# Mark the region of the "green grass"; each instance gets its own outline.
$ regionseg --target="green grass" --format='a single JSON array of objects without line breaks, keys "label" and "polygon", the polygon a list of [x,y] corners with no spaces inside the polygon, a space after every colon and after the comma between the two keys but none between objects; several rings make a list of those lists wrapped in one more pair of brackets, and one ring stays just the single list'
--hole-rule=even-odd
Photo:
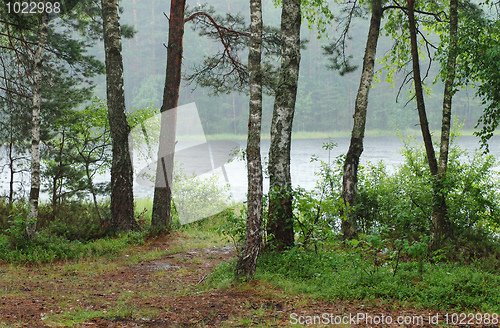
[{"label": "green grass", "polygon": [[[69,207],[67,214],[70,219],[57,219],[48,223],[37,232],[37,236],[31,241],[27,241],[24,237],[24,231],[26,224],[26,219],[23,207],[19,207],[17,212],[10,216],[9,228],[3,230],[0,234],[0,261],[12,263],[47,263],[59,260],[75,260],[83,258],[94,258],[106,256],[115,256],[131,246],[142,245],[147,237],[151,223],[152,199],[147,197],[135,200],[135,216],[141,227],[141,231],[115,235],[104,232],[96,233],[96,238],[89,237],[84,238],[90,226],[86,220],[92,209],[92,204],[81,204],[77,206]],[[200,247],[210,247],[221,244],[221,236],[216,228],[222,225],[226,220],[227,215],[232,215],[233,211],[239,210],[240,205],[235,205],[234,207],[212,217],[181,226],[175,213],[172,222],[173,228],[179,231],[186,236],[185,243],[174,246],[176,252],[191,249],[195,246]]]},{"label": "green grass", "polygon": [[151,226],[151,222],[153,203],[153,199],[148,196],[141,198],[136,198],[134,201],[134,215],[136,219],[140,224],[143,229],[147,229]]},{"label": "green grass", "polygon": [[107,237],[87,242],[71,241],[60,236],[51,235],[46,231],[41,231],[34,240],[30,242],[26,242],[21,246],[14,241],[9,243],[9,237],[0,233],[0,261],[12,263],[43,263],[52,262],[56,260],[70,260],[84,258],[90,258],[106,256],[115,256],[131,245],[140,245],[144,243],[144,233],[133,232],[126,234],[122,234],[116,237]]},{"label": "green grass", "polygon": [[[500,313],[500,276],[479,270],[474,266],[449,263],[424,263],[423,274],[419,273],[418,264],[414,262],[401,263],[394,275],[394,263],[389,263],[379,266],[367,263],[360,254],[352,251],[321,251],[317,253],[295,248],[280,254],[274,253],[264,253],[259,260],[256,279],[267,282],[292,294],[304,294],[326,300],[361,300],[367,303],[394,302],[420,308],[427,308],[436,310],[471,311],[475,312]],[[222,264],[210,277],[208,286],[223,288],[229,286],[234,279],[233,271],[234,263]]]}]

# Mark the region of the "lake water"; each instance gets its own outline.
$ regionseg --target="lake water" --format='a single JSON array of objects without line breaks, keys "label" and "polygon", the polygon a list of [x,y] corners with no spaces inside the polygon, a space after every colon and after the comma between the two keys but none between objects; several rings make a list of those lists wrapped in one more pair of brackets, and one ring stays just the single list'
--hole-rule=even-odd
[{"label": "lake water", "polygon": [[[328,139],[297,139],[293,140],[291,150],[291,167],[292,183],[295,187],[300,186],[309,190],[314,189],[317,178],[315,175],[319,167],[319,162],[310,162],[313,155],[322,161],[334,163],[336,157],[347,152],[351,138],[332,138],[331,141],[337,144],[330,152],[322,148],[323,144],[329,141]],[[403,144],[399,137],[371,137],[365,138],[363,155],[361,157],[361,162],[371,162],[375,163],[382,160],[389,170],[394,170],[395,167],[403,162],[403,157],[401,154]],[[244,201],[247,190],[247,186],[246,169],[243,162],[239,161],[224,165],[231,188],[232,197],[236,201]],[[464,150],[471,152],[479,148],[478,137],[467,136],[458,138],[458,145]],[[500,159],[500,138],[494,137],[490,143],[490,153]],[[153,196],[152,188],[148,188],[141,186],[135,186],[135,197]],[[262,159],[267,162],[270,140],[262,140]],[[246,146],[246,141],[237,141],[243,150]],[[269,185],[268,178],[264,182],[264,190],[268,190]]]},{"label": "lake water", "polygon": [[[296,139],[292,141],[291,156],[291,165],[292,183],[295,187],[300,186],[310,190],[315,186],[316,178],[314,174],[319,166],[319,162],[311,162],[311,158],[314,154],[318,159],[326,162],[330,160],[333,164],[336,157],[347,152],[350,140],[349,138],[333,138],[329,140],[339,145],[330,151],[323,150],[322,145],[329,139]],[[404,160],[400,153],[403,145],[399,137],[371,137],[365,138],[364,149],[361,159],[362,162],[376,162],[383,160],[389,170],[393,169]],[[232,197],[236,201],[243,201],[247,190],[246,169],[242,161],[236,161],[231,163],[224,165],[231,188]],[[462,149],[472,152],[479,148],[478,137],[467,136],[458,138],[458,143]],[[153,188],[142,186],[136,183],[134,187],[135,197],[145,197],[153,195]],[[500,137],[494,137],[490,142],[490,153],[500,159]],[[8,194],[8,172],[4,168],[4,172],[0,174],[0,194]],[[262,159],[267,162],[270,140],[262,140]],[[243,150],[246,145],[245,141],[236,141]],[[103,175],[98,179],[102,181],[109,179],[109,175]],[[24,185],[28,185],[29,177],[26,173]],[[269,181],[265,181],[264,185],[267,191]],[[46,195],[41,198],[46,198]]]}]

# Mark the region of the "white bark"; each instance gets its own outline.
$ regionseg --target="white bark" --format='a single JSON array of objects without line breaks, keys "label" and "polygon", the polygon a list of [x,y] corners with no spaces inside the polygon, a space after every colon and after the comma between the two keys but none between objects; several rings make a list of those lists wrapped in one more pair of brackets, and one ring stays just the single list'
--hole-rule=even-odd
[{"label": "white bark", "polygon": [[41,86],[42,78],[43,56],[47,44],[49,19],[47,13],[42,13],[42,22],[39,35],[38,48],[35,54],[33,64],[33,82],[32,86],[33,94],[32,125],[32,141],[31,152],[32,156],[31,165],[31,176],[30,207],[29,220],[26,226],[25,235],[27,239],[31,239],[34,237],[36,230],[36,221],[38,218],[38,206],[40,187],[40,124],[41,120],[40,116],[41,102]]}]

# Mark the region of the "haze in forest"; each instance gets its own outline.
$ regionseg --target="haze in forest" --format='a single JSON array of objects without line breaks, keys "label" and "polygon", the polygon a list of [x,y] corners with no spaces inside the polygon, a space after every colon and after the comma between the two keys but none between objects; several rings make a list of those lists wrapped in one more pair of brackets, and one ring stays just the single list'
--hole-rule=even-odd
[{"label": "haze in forest", "polygon": [[[309,41],[302,53],[299,84],[293,132],[315,132],[304,136],[329,136],[348,135],[351,130],[355,99],[360,76],[360,68],[353,73],[340,76],[338,72],[327,69],[328,61],[321,47],[340,37],[334,22],[328,29],[327,36],[318,41],[316,30],[308,28],[304,22],[301,37]],[[169,3],[157,0],[124,0],[120,2],[124,10],[121,16],[121,24],[133,25],[137,32],[134,38],[123,40],[125,91],[127,110],[140,109],[151,105],[157,108],[161,106],[165,76],[166,50],[165,45],[168,39],[168,21],[164,14],[169,12]],[[401,87],[403,78],[411,71],[399,72],[393,87],[385,80],[386,72],[382,71],[382,65],[377,62],[378,78],[370,93],[367,123],[368,135],[397,135],[396,130],[414,130],[418,136],[418,118],[415,103],[410,100],[411,82]],[[195,102],[206,134],[231,134],[246,135],[248,108],[247,95],[235,92],[216,96],[211,95],[211,90],[187,84],[183,81],[179,105]],[[204,56],[214,54],[220,44],[199,36],[188,23],[185,30],[183,71],[189,73],[195,65],[201,64]],[[453,105],[454,115],[458,117],[466,133],[474,128],[482,111],[479,100],[474,98],[474,90],[461,90],[454,96]],[[429,91],[426,100],[431,131],[440,129],[443,86],[440,81],[434,84],[440,65],[435,61],[425,81]],[[365,18],[355,18],[348,49],[353,56],[353,65],[361,66],[369,21]],[[228,12],[242,14],[248,23],[248,4],[242,0],[216,0],[209,3],[222,15]],[[264,0],[264,24],[279,26],[281,9],[275,7],[272,0]],[[263,135],[268,134],[272,115],[273,98],[265,96],[263,106]],[[381,59],[394,41],[382,31],[376,59]],[[105,75],[100,75],[96,80],[95,95],[105,99]],[[101,41],[93,50],[98,59],[104,59],[104,49]],[[428,61],[422,58],[421,63],[423,71],[427,70]],[[196,6],[199,2],[187,1],[188,8]],[[331,9],[340,7],[332,2]],[[246,61],[246,54],[241,55]]]}]

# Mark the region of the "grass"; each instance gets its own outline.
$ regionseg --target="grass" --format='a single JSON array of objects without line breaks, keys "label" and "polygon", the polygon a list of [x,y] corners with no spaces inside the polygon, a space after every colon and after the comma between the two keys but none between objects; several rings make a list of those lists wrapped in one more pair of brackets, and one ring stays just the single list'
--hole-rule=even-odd
[{"label": "grass", "polygon": [[[500,313],[500,275],[485,272],[472,265],[458,265],[454,263],[424,263],[423,275],[420,275],[417,263],[411,262],[401,263],[395,275],[393,264],[389,263],[379,266],[367,263],[358,253],[351,251],[321,251],[317,253],[310,251],[294,249],[281,254],[264,253],[259,260],[256,279],[267,282],[289,294],[306,294],[316,298],[330,301],[341,300],[360,300],[368,304],[379,305],[389,302],[423,309],[426,308],[443,311]],[[228,263],[220,266],[209,279],[209,286],[217,288],[227,288],[234,279],[233,272],[234,264]]]},{"label": "grass", "polygon": [[130,233],[118,235],[117,237],[107,237],[92,241],[84,242],[68,240],[59,236],[50,235],[43,231],[36,239],[19,247],[19,243],[13,241],[9,243],[7,235],[0,235],[0,261],[12,263],[33,263],[37,264],[56,261],[57,260],[76,260],[82,258],[92,258],[118,255],[121,251],[131,245],[141,245],[144,241],[144,233]]},{"label": "grass", "polygon": [[272,283],[287,290],[312,295],[319,298],[330,300],[340,299],[347,300],[364,300],[387,299],[409,302],[416,306],[441,310],[500,312],[500,276],[480,271],[471,266],[457,266],[453,264],[442,263],[436,264],[425,263],[423,275],[420,276],[416,263],[410,262],[401,264],[396,275],[392,266],[388,265],[380,267],[364,262],[358,254],[349,252],[341,253],[331,251],[317,254],[305,252],[289,253],[281,255],[275,254],[262,256],[258,278]]},{"label": "grass", "polygon": [[[451,312],[500,313],[500,276],[495,272],[486,272],[480,264],[465,265],[454,262],[424,263],[421,273],[417,262],[410,260],[400,263],[396,270],[395,264],[389,260],[376,264],[366,261],[364,250],[336,244],[334,250],[320,248],[318,252],[297,248],[281,253],[263,253],[259,260],[256,278],[259,284],[251,282],[235,285],[233,272],[235,259],[221,265],[201,285],[196,284],[203,275],[195,271],[207,261],[214,261],[214,256],[172,258],[170,265],[174,267],[136,276],[128,281],[120,280],[121,274],[133,267],[188,250],[228,245],[221,237],[220,227],[225,227],[237,214],[241,208],[237,206],[220,215],[178,227],[167,248],[162,244],[154,248],[155,240],[148,241],[148,247],[144,247],[146,232],[126,234],[89,241],[70,241],[61,237],[55,238],[42,233],[37,242],[22,249],[4,249],[0,257],[15,264],[3,264],[0,268],[0,296],[5,299],[24,298],[29,287],[29,296],[34,299],[57,299],[57,306],[44,314],[44,322],[54,326],[73,326],[94,320],[139,320],[158,317],[161,307],[148,305],[164,297],[190,297],[216,290],[236,290],[245,295],[257,295],[263,299],[286,303],[292,298],[296,307],[307,307],[316,300],[335,302],[339,300],[358,301],[373,307],[391,309],[395,312],[403,307],[421,310],[428,309]],[[247,304],[242,311],[221,325],[267,326],[273,324],[269,313],[276,314],[272,301],[270,306]],[[147,227],[151,199],[136,200],[136,214],[144,218],[143,227]],[[12,241],[13,235],[3,235],[5,246]],[[142,276],[148,276],[149,282],[140,284]],[[226,231],[238,231],[238,225]],[[275,318],[275,323],[283,318]]]}]

